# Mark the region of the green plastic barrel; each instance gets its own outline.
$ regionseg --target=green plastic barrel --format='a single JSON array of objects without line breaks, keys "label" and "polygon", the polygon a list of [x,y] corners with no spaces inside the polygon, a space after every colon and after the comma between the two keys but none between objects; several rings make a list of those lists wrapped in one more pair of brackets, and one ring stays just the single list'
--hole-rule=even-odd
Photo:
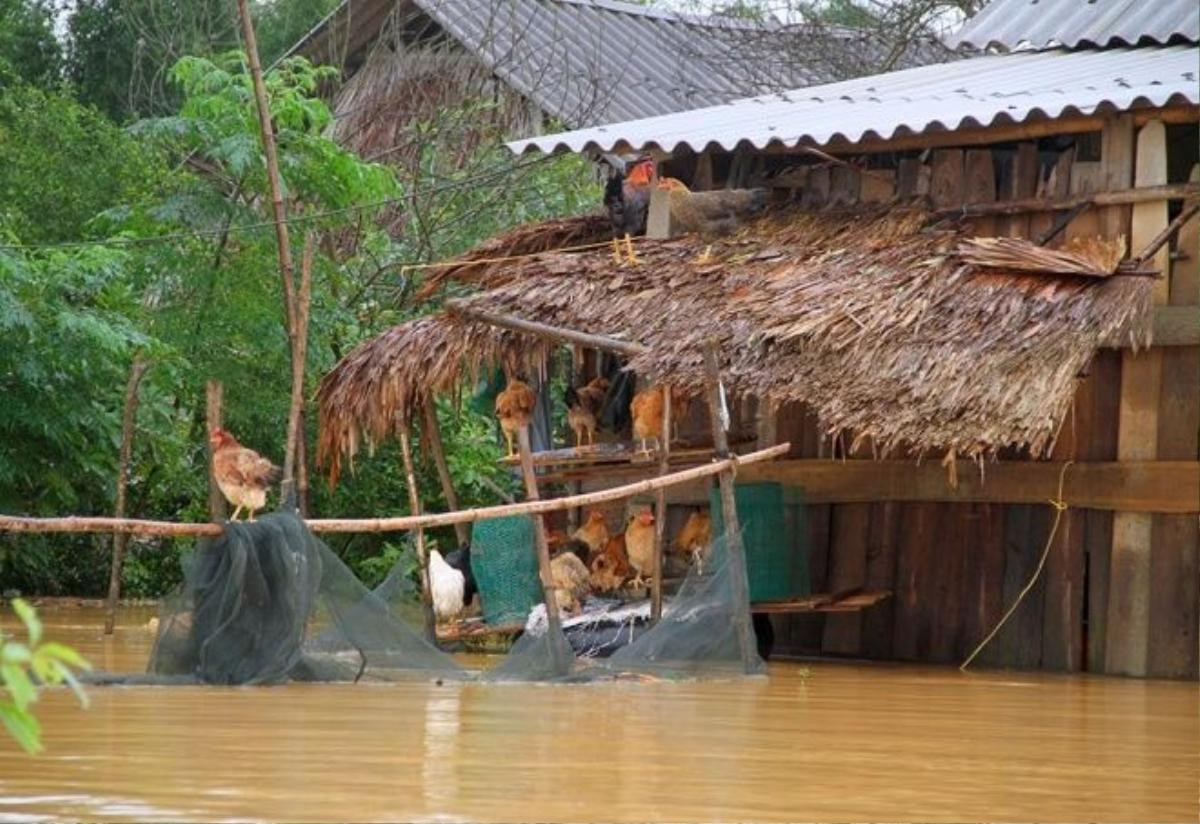
[{"label": "green plastic barrel", "polygon": [[477,522],[473,527],[472,536],[471,565],[479,592],[484,620],[490,624],[524,623],[531,608],[541,600],[540,587],[534,544],[534,528],[532,519],[526,515]]},{"label": "green plastic barrel", "polygon": [[[797,488],[785,488],[780,483],[757,483],[735,484],[735,499],[746,555],[748,583],[751,602],[777,601],[803,597],[810,594],[809,559],[809,535],[803,491]],[[724,527],[719,488],[714,486],[710,493],[710,503],[715,537],[723,534]]]}]

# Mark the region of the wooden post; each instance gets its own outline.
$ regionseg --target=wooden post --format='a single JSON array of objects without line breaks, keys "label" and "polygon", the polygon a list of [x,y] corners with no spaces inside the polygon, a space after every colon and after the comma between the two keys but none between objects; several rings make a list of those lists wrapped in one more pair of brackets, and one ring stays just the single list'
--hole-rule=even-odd
[{"label": "wooden post", "polygon": [[[655,491],[655,534],[652,567],[651,610],[651,624],[657,623],[662,613],[662,590],[664,545],[667,508],[664,487]],[[672,415],[671,392],[669,385],[664,385],[662,389],[663,395],[663,407],[662,438],[659,453],[659,477],[669,473],[669,455],[672,430]]]},{"label": "wooden post", "polygon": [[[734,470],[728,467],[718,474],[727,553],[728,573],[734,579],[732,588],[734,617],[744,665],[748,673],[755,671],[759,662],[756,643],[752,632],[748,588],[748,581],[743,544],[737,512],[734,488]],[[705,348],[706,380],[706,394],[715,452],[718,460],[729,458],[728,441],[721,414],[720,377],[717,344],[711,343]]]},{"label": "wooden post", "polygon": [[[561,621],[554,592],[554,585],[544,521],[542,514],[533,514],[535,546],[543,597],[546,609],[550,635],[550,646],[555,671],[560,674],[567,674],[570,662],[564,656],[564,651],[557,641],[561,633]],[[518,431],[518,445],[522,474],[526,489],[527,502],[540,500],[536,475],[533,466],[528,426],[521,426]]]},{"label": "wooden post", "polygon": [[303,457],[303,451],[298,446],[303,434],[303,420],[304,388],[312,267],[315,242],[315,236],[311,232],[306,235],[301,264],[301,273],[298,293],[292,297],[294,303],[291,313],[292,327],[289,331],[291,346],[291,386],[283,478],[281,489],[281,501],[287,501],[289,496],[297,491],[297,459]]},{"label": "wooden post", "polygon": [[[458,511],[459,503],[446,460],[434,400],[430,396],[423,405],[425,443],[434,462],[441,484],[443,493],[450,511]],[[454,528],[459,545],[467,545],[472,537],[470,527],[466,524],[456,524]]]},{"label": "wooden post", "polygon": [[[431,585],[427,552],[423,526],[415,529],[415,543],[419,565],[422,601],[426,639],[432,643],[436,643],[436,621],[433,609]],[[411,513],[418,517],[421,513],[421,506],[416,481],[408,426],[406,422],[400,422],[398,427],[409,498]]]},{"label": "wooden post", "polygon": [[227,514],[226,500],[218,485],[212,471],[213,455],[213,447],[207,436],[214,429],[222,427],[223,417],[222,413],[223,395],[223,385],[219,380],[211,379],[206,382],[206,425],[207,429],[206,438],[209,471],[208,475],[209,485],[208,501],[210,518],[214,523],[225,518]]},{"label": "wooden post", "polygon": [[[1145,513],[1118,512],[1114,515],[1110,570],[1109,609],[1107,627],[1106,667],[1109,673],[1144,676],[1147,671],[1151,562],[1152,515]],[[1161,348],[1136,353],[1123,352],[1118,433],[1118,460],[1153,460],[1158,452],[1158,414],[1163,362]],[[1167,153],[1165,127],[1161,121],[1150,121],[1139,131],[1136,144],[1135,183],[1138,187],[1165,184],[1167,175]],[[1168,223],[1167,203],[1161,201],[1135,204],[1133,211],[1130,248],[1140,249]],[[1167,303],[1169,280],[1164,278],[1155,284],[1154,299],[1156,304]],[[1155,266],[1166,273],[1169,265],[1167,247],[1162,248]]]},{"label": "wooden post", "polygon": [[[114,518],[125,518],[127,506],[127,489],[138,403],[140,383],[151,363],[138,354],[134,358],[129,374],[124,397],[122,440],[120,449]],[[105,635],[112,635],[115,624],[115,615],[119,598],[124,554],[128,539],[128,533],[114,533],[109,586],[106,604]]]}]

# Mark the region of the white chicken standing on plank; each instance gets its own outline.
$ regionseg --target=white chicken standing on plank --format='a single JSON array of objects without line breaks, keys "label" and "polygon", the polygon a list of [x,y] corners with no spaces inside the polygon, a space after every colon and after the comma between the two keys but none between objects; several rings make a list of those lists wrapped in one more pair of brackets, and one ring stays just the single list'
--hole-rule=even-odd
[{"label": "white chicken standing on plank", "polygon": [[429,560],[429,580],[435,615],[438,621],[448,621],[460,614],[464,607],[465,577],[463,573],[449,565],[437,549],[430,551]]}]

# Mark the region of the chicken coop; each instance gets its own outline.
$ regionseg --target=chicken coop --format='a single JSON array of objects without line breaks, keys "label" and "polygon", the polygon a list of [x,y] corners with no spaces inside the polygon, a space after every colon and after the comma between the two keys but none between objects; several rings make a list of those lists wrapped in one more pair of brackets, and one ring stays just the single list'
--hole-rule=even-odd
[{"label": "chicken coop", "polygon": [[[532,455],[543,489],[596,490],[711,460],[715,446],[706,395],[706,351],[718,356],[729,447],[736,452],[789,443],[786,459],[739,468],[737,485],[781,490],[779,524],[769,530],[805,579],[789,597],[756,598],[752,608],[772,624],[777,653],[945,663],[960,662],[1012,611],[977,660],[991,666],[1197,679],[1200,660],[1200,181],[1198,51],[1193,10],[1168,31],[1147,29],[1132,48],[1051,31],[1056,48],[971,58],[681,113],[514,142],[513,152],[647,153],[693,204],[721,202],[720,192],[765,191],[766,207],[718,229],[674,206],[667,186],[652,193],[645,236],[633,239],[634,255],[613,254],[611,222],[600,213],[516,228],[427,276],[424,296],[444,295],[443,308],[363,343],[328,374],[320,387],[320,458],[336,480],[363,447],[394,435],[397,421],[430,423],[433,397],[454,396],[485,369],[542,377],[564,347],[572,350],[571,382],[624,374],[677,391],[675,443],[642,458],[619,421],[592,446],[564,445]],[[671,487],[666,494],[668,535],[711,501],[708,481]],[[963,31],[968,46],[1011,45],[991,15]]]}]

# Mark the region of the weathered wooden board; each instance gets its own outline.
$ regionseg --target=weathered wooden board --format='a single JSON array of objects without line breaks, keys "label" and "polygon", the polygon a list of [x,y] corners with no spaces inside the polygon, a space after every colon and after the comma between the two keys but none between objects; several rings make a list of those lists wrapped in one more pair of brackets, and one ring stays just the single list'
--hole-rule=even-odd
[{"label": "weathered wooden board", "polygon": [[[1149,633],[1147,674],[1152,676],[1197,678],[1200,673],[1197,630],[1200,614],[1200,526],[1196,517],[1182,515],[1155,515],[1152,524]],[[1200,346],[1170,349],[1162,354],[1162,380],[1158,426],[1158,454],[1160,458],[1195,457],[1200,451]],[[1170,304],[1200,304],[1200,216],[1189,221],[1180,229],[1176,248],[1182,254],[1173,262],[1168,293]],[[1193,181],[1200,177],[1200,166],[1191,173]]]},{"label": "weathered wooden board", "polygon": [[[866,557],[871,504],[840,504],[833,508],[827,590],[833,593],[866,586]],[[862,618],[858,613],[826,617],[823,633],[822,650],[830,653],[850,655],[859,654]]]},{"label": "weathered wooden board", "polygon": [[889,169],[871,169],[861,174],[861,185],[860,198],[863,203],[888,203],[896,196],[896,171]]},{"label": "weathered wooden board", "polygon": [[929,197],[934,208],[951,208],[963,204],[965,191],[963,171],[964,155],[961,149],[942,149],[932,152],[930,167],[931,171]]},{"label": "weathered wooden board", "polygon": [[[1152,532],[1152,518],[1148,513],[1119,512],[1114,516],[1107,637],[1106,663],[1109,672],[1142,676],[1147,670]],[[1157,456],[1158,418],[1162,372],[1162,350],[1153,349],[1139,354],[1123,352],[1118,443],[1118,459],[1123,460],[1146,460]],[[1135,182],[1140,187],[1167,183],[1167,157],[1165,127],[1160,121],[1151,121],[1141,128],[1136,139]],[[1142,248],[1167,225],[1167,205],[1164,201],[1134,204],[1131,231],[1131,248]],[[1166,303],[1169,295],[1167,278],[1155,283],[1155,303]],[[1154,264],[1162,271],[1168,271],[1167,250],[1165,246]]]},{"label": "weathered wooden board", "polygon": [[971,506],[967,504],[944,504],[939,506],[935,556],[929,572],[929,579],[932,585],[927,591],[922,624],[928,627],[929,639],[928,660],[941,663],[956,662],[958,642],[961,626],[961,606],[966,588],[967,518]]},{"label": "weathered wooden board", "polygon": [[831,206],[850,206],[858,202],[860,193],[861,181],[860,172],[854,167],[838,165],[831,168],[830,173],[830,181],[829,202]]},{"label": "weathered wooden board", "polygon": [[[1011,172],[1011,188],[1004,192],[1003,200],[1020,200],[1034,197],[1037,191],[1039,180],[1039,169],[1037,144],[1029,141],[1018,144]],[[1004,217],[1004,223],[998,225],[998,232],[1008,236],[1029,238],[1030,215],[1014,215]]]},{"label": "weathered wooden board", "polygon": [[[973,504],[971,512],[971,529],[970,546],[966,556],[966,585],[960,622],[961,628],[957,658],[964,660],[1000,620],[1003,612],[1005,557],[1004,532],[1006,507],[994,504]],[[988,666],[998,664],[995,647],[989,646],[977,659],[980,665]]]},{"label": "weathered wooden board", "polygon": [[[866,564],[866,589],[871,590],[894,590],[896,575],[896,564],[900,508],[903,504],[888,502],[872,504],[867,543]],[[891,657],[893,637],[893,599],[888,599],[864,615],[862,629],[862,652],[867,658],[883,659]]]},{"label": "weathered wooden board", "polygon": [[931,565],[937,562],[936,531],[938,504],[914,503],[903,506],[901,511],[896,563],[896,577],[894,590],[893,657],[902,660],[919,660],[922,651],[928,651],[928,627],[921,624],[928,595],[929,572]]},{"label": "weathered wooden board", "polygon": [[[965,203],[990,203],[996,200],[997,192],[994,163],[991,149],[966,150],[964,157],[964,189]],[[997,217],[983,216],[972,219],[971,224],[973,232],[976,236],[992,236],[996,235]]]}]

